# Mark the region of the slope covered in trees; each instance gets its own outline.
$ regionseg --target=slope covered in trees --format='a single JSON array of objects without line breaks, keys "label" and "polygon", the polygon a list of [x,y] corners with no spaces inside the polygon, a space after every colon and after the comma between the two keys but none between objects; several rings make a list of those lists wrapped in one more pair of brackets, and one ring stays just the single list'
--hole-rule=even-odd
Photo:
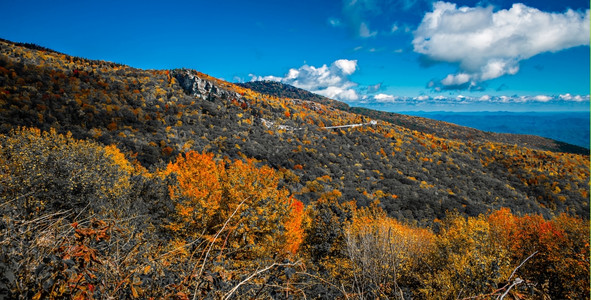
[{"label": "slope covered in trees", "polygon": [[[442,217],[448,209],[474,216],[494,208],[509,207],[517,212],[540,213],[546,216],[567,211],[584,217],[588,216],[586,156],[548,152],[482,140],[448,139],[382,121],[373,126],[327,130],[320,127],[366,123],[370,118],[311,101],[268,96],[230,84],[191,70],[156,71],[135,69],[106,62],[90,61],[41,50],[33,50],[2,42],[0,62],[0,107],[1,131],[5,133],[17,126],[31,126],[46,130],[53,128],[62,133],[71,132],[74,138],[95,140],[106,145],[114,144],[131,153],[146,167],[169,162],[179,154],[189,151],[205,151],[235,159],[248,157],[257,159],[277,170],[289,170],[294,176],[286,187],[306,204],[328,191],[340,190],[343,200],[354,200],[362,207],[378,199],[390,215],[401,219],[427,221]],[[285,126],[305,129],[296,131],[284,130]],[[274,126],[264,126],[263,119],[271,122]]]},{"label": "slope covered in trees", "polygon": [[[3,217],[0,222],[0,296],[32,298],[234,298],[280,297],[311,298],[428,298],[495,297],[506,292],[516,297],[589,298],[588,156],[551,152],[483,140],[449,139],[371,118],[312,101],[264,95],[192,70],[141,70],[106,62],[81,59],[35,47],[24,47],[0,40],[0,209]],[[354,128],[323,129],[329,126],[368,123]]]}]

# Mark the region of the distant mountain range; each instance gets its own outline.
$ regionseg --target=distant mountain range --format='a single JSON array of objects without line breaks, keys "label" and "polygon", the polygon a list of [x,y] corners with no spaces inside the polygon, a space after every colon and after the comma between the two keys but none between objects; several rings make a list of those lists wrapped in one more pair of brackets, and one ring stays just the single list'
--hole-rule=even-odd
[{"label": "distant mountain range", "polygon": [[589,112],[463,112],[459,113],[455,112],[410,112],[408,114],[429,118],[475,128],[485,131],[519,134],[525,134],[536,135],[575,145],[589,149],[590,141],[590,116]]}]

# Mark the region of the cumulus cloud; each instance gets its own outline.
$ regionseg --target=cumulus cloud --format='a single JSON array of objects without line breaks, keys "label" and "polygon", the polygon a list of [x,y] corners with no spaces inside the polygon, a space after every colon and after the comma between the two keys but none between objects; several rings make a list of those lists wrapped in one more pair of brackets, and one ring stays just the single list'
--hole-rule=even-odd
[{"label": "cumulus cloud", "polygon": [[373,96],[373,97],[376,102],[393,102],[398,99],[397,98],[397,97],[387,94],[380,93]]},{"label": "cumulus cloud", "polygon": [[440,2],[433,3],[433,10],[425,15],[414,34],[413,44],[414,51],[423,55],[430,60],[458,64],[460,70],[455,74],[450,74],[431,86],[442,89],[470,89],[477,88],[481,82],[503,76],[516,74],[519,70],[519,62],[544,52],[554,52],[581,45],[589,45],[589,24],[590,20],[589,9],[585,12],[577,12],[570,9],[563,13],[547,13],[520,3],[515,4],[509,9],[494,11],[492,7],[458,7],[454,3]]},{"label": "cumulus cloud", "polygon": [[[569,93],[564,94],[558,95],[561,100],[567,101],[571,101],[580,102],[585,101],[585,99],[586,98],[580,95],[574,95],[574,96]],[[586,100],[588,100],[588,96],[587,98]]]},{"label": "cumulus cloud", "polygon": [[455,75],[451,74],[447,75],[441,82],[442,84],[447,86],[454,85],[462,85],[468,83],[470,80],[470,75],[465,73],[460,73]]},{"label": "cumulus cloud", "polygon": [[276,81],[291,85],[334,99],[345,101],[355,101],[361,98],[354,88],[357,84],[349,80],[348,76],[354,73],[357,69],[357,60],[338,59],[329,66],[325,64],[320,67],[305,65],[298,68],[291,68],[283,77],[271,76],[256,76],[251,74],[251,81],[264,80]]},{"label": "cumulus cloud", "polygon": [[357,67],[357,60],[353,60],[341,59],[334,62],[333,65],[334,66],[338,69],[345,75],[350,75],[356,71]]},{"label": "cumulus cloud", "polygon": [[535,100],[541,102],[547,102],[553,99],[552,98],[552,97],[545,95],[538,95],[534,97]]}]

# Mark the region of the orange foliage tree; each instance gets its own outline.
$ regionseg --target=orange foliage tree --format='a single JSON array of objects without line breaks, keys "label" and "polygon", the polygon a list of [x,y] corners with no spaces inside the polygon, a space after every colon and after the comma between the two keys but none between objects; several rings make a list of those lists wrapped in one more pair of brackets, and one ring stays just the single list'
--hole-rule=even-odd
[{"label": "orange foliage tree", "polygon": [[499,296],[506,293],[517,299],[589,299],[589,230],[588,221],[563,214],[548,220],[539,215],[515,216],[508,209],[504,208],[486,215],[466,218],[457,214],[451,214],[443,221],[439,222],[439,231],[436,236],[434,251],[425,257],[425,262],[431,271],[423,274],[421,278],[420,298],[456,298],[485,299]]},{"label": "orange foliage tree", "polygon": [[301,203],[291,197],[286,189],[279,188],[282,174],[267,166],[257,167],[254,159],[244,161],[216,160],[212,154],[191,151],[184,155],[179,155],[175,163],[169,163],[165,173],[175,175],[177,183],[170,186],[170,196],[176,204],[176,218],[168,227],[184,237],[202,238],[211,243],[215,243],[222,249],[231,249],[235,258],[251,259],[268,255],[283,255],[297,250],[303,238],[300,226],[302,210]]},{"label": "orange foliage tree", "polygon": [[298,250],[304,239],[304,228],[303,224],[305,215],[304,214],[304,206],[302,202],[295,199],[294,198],[291,207],[290,214],[287,221],[285,225],[285,233],[286,241],[284,249],[287,253],[295,254]]},{"label": "orange foliage tree", "polygon": [[507,209],[500,209],[487,217],[492,233],[499,246],[505,248],[509,254],[513,265],[517,264],[533,253],[537,254],[520,268],[518,275],[533,287],[536,294],[549,296],[558,299],[581,299],[582,295],[589,299],[589,230],[588,221],[562,214],[550,220],[546,220],[540,215],[515,216]]}]

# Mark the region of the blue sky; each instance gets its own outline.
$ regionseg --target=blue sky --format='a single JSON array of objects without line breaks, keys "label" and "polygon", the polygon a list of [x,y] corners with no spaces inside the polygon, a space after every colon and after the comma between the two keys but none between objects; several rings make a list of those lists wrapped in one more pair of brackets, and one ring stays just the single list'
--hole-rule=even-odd
[{"label": "blue sky", "polygon": [[503,0],[461,1],[392,0],[294,1],[1,1],[0,8],[5,12],[0,20],[0,37],[14,41],[34,43],[72,55],[117,62],[140,68],[162,69],[188,67],[232,82],[259,79],[278,80],[356,105],[393,111],[432,110],[465,111],[494,110],[532,111],[589,110],[589,2],[580,0],[515,2]]}]

